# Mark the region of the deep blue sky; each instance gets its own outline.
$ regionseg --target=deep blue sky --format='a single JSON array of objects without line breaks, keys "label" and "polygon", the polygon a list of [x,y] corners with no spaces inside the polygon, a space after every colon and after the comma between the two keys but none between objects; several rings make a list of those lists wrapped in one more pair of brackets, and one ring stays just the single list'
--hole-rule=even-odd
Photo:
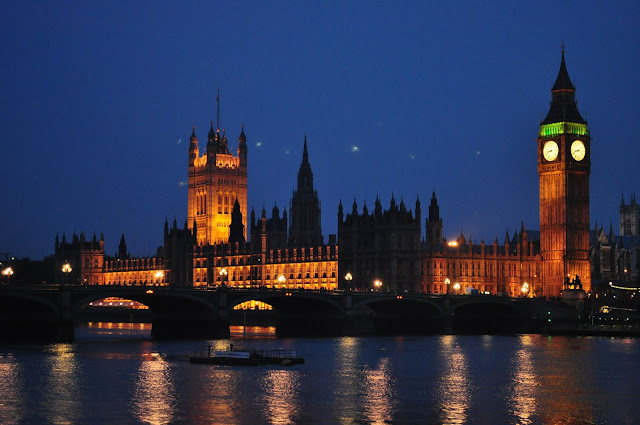
[{"label": "deep blue sky", "polygon": [[372,207],[377,194],[387,207],[392,193],[413,206],[419,194],[425,218],[432,190],[437,191],[446,238],[463,232],[477,241],[503,240],[507,227],[512,235],[522,220],[529,229],[539,228],[536,140],[539,121],[549,108],[550,90],[560,65],[560,45],[565,40],[567,67],[577,89],[579,108],[590,124],[592,137],[591,220],[618,228],[618,210],[622,193],[627,200],[634,191],[639,195],[640,123],[640,9],[639,2],[488,2],[114,2],[3,2],[0,13],[1,180],[0,251],[39,259],[53,252],[55,233],[104,232],[107,251],[112,255],[123,232],[134,255],[150,255],[161,243],[165,216],[182,224],[186,217],[187,143],[194,123],[203,148],[210,121],[216,114],[216,88],[221,87],[221,121],[235,151],[241,123],[245,123],[249,147],[249,205],[259,209],[288,205],[296,181],[305,131],[308,138],[310,160],[322,206],[323,234],[337,233],[337,205],[341,198],[349,211],[354,197]]}]

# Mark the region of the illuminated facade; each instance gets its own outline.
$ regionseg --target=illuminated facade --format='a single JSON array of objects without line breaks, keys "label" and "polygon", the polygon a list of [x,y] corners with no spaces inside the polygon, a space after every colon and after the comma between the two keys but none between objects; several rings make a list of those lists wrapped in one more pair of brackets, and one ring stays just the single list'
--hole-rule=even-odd
[{"label": "illuminated facade", "polygon": [[[208,137],[207,148],[201,157],[199,154],[198,139],[195,133],[195,125],[190,138],[189,155],[188,199],[188,217],[187,222],[190,229],[197,228],[197,244],[201,246],[216,243],[226,243],[229,239],[229,227],[231,223],[231,216],[235,202],[238,201],[243,220],[247,218],[247,145],[243,125],[238,140],[238,147],[236,156],[229,150],[224,128],[221,135],[219,128],[214,132],[212,121]],[[242,222],[246,230],[246,221]]]},{"label": "illuminated facade", "polygon": [[482,240],[480,244],[474,244],[470,238],[468,242],[462,233],[455,241],[427,244],[421,263],[421,284],[424,292],[438,294],[457,294],[482,293],[515,297],[522,296],[542,296],[544,282],[541,275],[541,258],[539,254],[537,241],[530,241],[526,230],[523,225],[520,232],[515,234],[511,240],[507,232],[503,245],[499,245],[496,237],[490,246]]},{"label": "illuminated facade", "polygon": [[[421,207],[418,199],[412,212],[401,199],[399,206],[393,196],[387,210],[383,210],[379,198],[372,213],[364,205],[360,214],[355,199],[350,213],[345,214],[341,201],[338,210],[338,239],[332,234],[324,245],[321,229],[320,202],[314,187],[306,140],[288,215],[274,206],[269,219],[263,207],[260,218],[252,211],[247,223],[247,145],[243,127],[239,136],[237,157],[229,151],[225,134],[211,124],[206,152],[200,157],[197,137],[193,128],[189,149],[189,178],[187,219],[183,227],[165,225],[164,244],[153,258],[129,259],[123,237],[116,257],[104,256],[104,239],[87,241],[82,234],[71,242],[56,240],[56,261],[73,261],[74,272],[67,274],[57,273],[56,280],[102,285],[158,285],[210,287],[215,286],[318,289],[386,290],[436,293],[486,293],[513,296],[560,296],[566,279],[579,277],[587,292],[591,286],[589,211],[590,139],[588,125],[577,110],[574,87],[567,72],[563,51],[559,73],[552,89],[552,101],[548,114],[539,129],[537,159],[539,179],[540,232],[528,232],[523,225],[510,239],[508,232],[501,246],[495,238],[492,244],[475,244],[461,234],[454,242],[443,239],[443,224],[435,192],[431,197],[424,241],[421,232]],[[625,269],[618,258],[606,259],[612,239],[599,233],[598,257],[602,262],[597,269],[599,275],[607,276]],[[638,210],[634,197],[630,206],[621,205],[621,230],[633,232],[638,229]],[[636,261],[640,255],[630,251],[623,264]],[[632,267],[628,267],[627,280],[631,276]]]},{"label": "illuminated facade", "polygon": [[561,292],[566,279],[575,279],[579,276],[585,290],[589,292],[591,279],[589,252],[590,247],[589,226],[589,185],[590,163],[590,138],[587,124],[578,111],[575,95],[575,89],[567,72],[563,51],[559,73],[552,89],[552,99],[549,111],[545,119],[541,122],[538,137],[538,157],[540,224],[540,253],[543,259],[543,296],[554,296]]},{"label": "illuminated facade", "polygon": [[246,242],[246,138],[242,130],[239,139],[239,155],[235,157],[227,152],[225,137],[213,132],[212,124],[206,154],[198,157],[197,138],[193,129],[189,151],[189,192],[188,219],[180,229],[175,219],[171,227],[166,220],[164,227],[164,243],[156,257],[142,258],[130,258],[123,234],[116,254],[112,258],[104,253],[104,239],[85,241],[83,234],[74,237],[73,243],[56,241],[55,265],[69,261],[73,270],[68,276],[58,272],[57,282],[79,283],[97,285],[169,285],[175,287],[209,287],[222,286],[243,288],[252,287],[333,290],[338,287],[338,251],[335,235],[329,236],[329,244],[324,245],[320,227],[320,211],[317,193],[313,188],[313,178],[309,164],[306,137],[302,162],[298,176],[298,190],[294,191],[292,206],[297,218],[296,225],[292,227],[292,239],[288,238],[286,209],[281,218],[278,207],[274,206],[271,218],[267,218],[263,208],[261,219],[251,213],[251,241]]}]

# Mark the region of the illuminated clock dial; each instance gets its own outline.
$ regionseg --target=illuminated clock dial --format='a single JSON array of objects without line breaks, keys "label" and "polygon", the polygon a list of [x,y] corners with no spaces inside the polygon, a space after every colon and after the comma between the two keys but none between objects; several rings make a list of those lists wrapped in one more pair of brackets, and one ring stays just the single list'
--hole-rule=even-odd
[{"label": "illuminated clock dial", "polygon": [[558,155],[559,149],[557,143],[554,141],[547,141],[543,146],[543,154],[544,158],[548,161],[552,161],[556,159]]},{"label": "illuminated clock dial", "polygon": [[571,154],[573,158],[577,161],[580,161],[584,159],[586,153],[586,149],[584,144],[581,140],[576,140],[572,143],[571,148]]}]

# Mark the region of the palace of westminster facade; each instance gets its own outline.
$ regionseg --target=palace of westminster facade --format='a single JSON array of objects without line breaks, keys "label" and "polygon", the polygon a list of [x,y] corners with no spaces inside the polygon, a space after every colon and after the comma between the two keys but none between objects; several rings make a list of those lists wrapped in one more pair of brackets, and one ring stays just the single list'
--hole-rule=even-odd
[{"label": "palace of westminster facade", "polygon": [[[56,282],[71,281],[94,285],[167,285],[181,287],[245,287],[411,291],[437,294],[475,292],[514,296],[559,296],[565,285],[580,282],[587,292],[600,280],[638,280],[640,209],[633,197],[631,205],[621,205],[621,230],[628,230],[627,247],[621,246],[624,240],[597,228],[591,233],[589,226],[590,136],[587,124],[578,111],[574,88],[567,71],[563,54],[559,72],[552,90],[552,101],[546,118],[541,122],[537,140],[540,207],[540,231],[527,231],[523,223],[519,232],[488,243],[468,240],[461,234],[454,242],[443,239],[443,224],[435,192],[431,197],[423,236],[421,202],[417,198],[413,209],[393,198],[385,210],[377,198],[372,212],[365,205],[359,210],[355,199],[349,213],[340,201],[338,212],[338,233],[324,242],[321,229],[321,207],[314,185],[305,135],[303,155],[288,213],[274,206],[269,219],[264,208],[259,216],[247,210],[247,187],[248,149],[243,127],[240,133],[236,156],[230,151],[225,133],[210,127],[204,154],[200,155],[198,139],[193,128],[189,146],[188,217],[184,225],[164,223],[164,244],[153,258],[130,258],[123,235],[116,256],[105,255],[103,235],[89,239],[82,234],[73,236],[72,241],[56,238],[54,255],[45,260],[53,263]],[[72,266],[71,276],[63,276],[59,265],[68,261]]]}]

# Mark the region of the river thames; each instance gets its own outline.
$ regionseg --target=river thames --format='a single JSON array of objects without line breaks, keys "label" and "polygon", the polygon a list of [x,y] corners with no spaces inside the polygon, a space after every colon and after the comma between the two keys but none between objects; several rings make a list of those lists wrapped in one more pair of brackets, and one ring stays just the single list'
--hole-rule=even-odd
[{"label": "river thames", "polygon": [[[640,340],[627,338],[575,337],[528,335],[506,336],[453,336],[275,339],[272,328],[251,328],[247,339],[242,340],[242,327],[231,328],[234,346],[295,349],[307,363],[290,367],[272,366],[213,366],[188,363],[188,356],[208,341],[152,341],[149,324],[92,323],[76,329],[76,343],[44,345],[0,345],[0,424],[406,424],[638,424],[640,416]],[[226,349],[230,340],[215,340],[207,342]]]}]

